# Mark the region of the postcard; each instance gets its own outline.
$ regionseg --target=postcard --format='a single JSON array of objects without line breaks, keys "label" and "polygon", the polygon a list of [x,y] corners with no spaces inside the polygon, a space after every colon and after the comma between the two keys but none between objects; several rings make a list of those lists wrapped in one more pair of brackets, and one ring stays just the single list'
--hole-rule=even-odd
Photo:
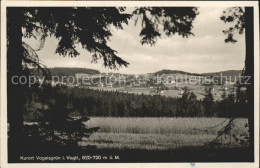
[{"label": "postcard", "polygon": [[22,167],[133,167],[183,167],[187,168],[218,167],[255,168],[259,167],[259,10],[257,1],[1,1],[1,8],[1,168]]}]

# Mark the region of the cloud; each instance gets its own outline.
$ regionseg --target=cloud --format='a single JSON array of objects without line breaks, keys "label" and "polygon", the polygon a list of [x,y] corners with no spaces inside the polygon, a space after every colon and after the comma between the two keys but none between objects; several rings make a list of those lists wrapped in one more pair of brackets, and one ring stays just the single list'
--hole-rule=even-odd
[{"label": "cloud", "polygon": [[[113,35],[108,43],[114,50],[118,51],[119,56],[130,63],[130,67],[120,69],[120,72],[125,73],[145,73],[152,72],[163,69],[175,69],[199,73],[235,69],[242,69],[243,67],[245,56],[245,42],[244,35],[237,36],[238,42],[235,44],[228,44],[224,43],[225,35],[221,32],[229,26],[220,20],[221,12],[226,8],[199,8],[200,13],[194,21],[194,26],[192,31],[195,35],[188,38],[183,38],[177,35],[169,37],[164,36],[158,40],[155,46],[141,45],[139,35],[141,28],[140,23],[135,26],[134,21],[130,21],[128,25],[124,25],[124,30],[119,30],[112,28]],[[55,38],[48,38],[44,48],[38,52],[43,63],[50,67],[60,66],[65,67],[79,67],[94,68],[104,72],[111,71],[102,67],[102,60],[97,64],[91,64],[91,54],[82,49],[79,48],[80,56],[76,58],[64,58],[54,53],[58,42]]]}]

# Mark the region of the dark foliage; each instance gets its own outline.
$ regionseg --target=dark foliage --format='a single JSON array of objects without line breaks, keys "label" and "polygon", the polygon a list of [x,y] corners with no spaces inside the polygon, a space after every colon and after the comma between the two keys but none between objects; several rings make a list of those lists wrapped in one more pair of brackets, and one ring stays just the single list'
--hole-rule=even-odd
[{"label": "dark foliage", "polygon": [[[122,29],[122,24],[127,24],[132,15],[123,13],[124,8],[106,7],[99,8],[81,7],[61,7],[57,8],[43,7],[7,7],[7,45],[8,107],[9,136],[8,143],[10,147],[8,153],[10,158],[23,152],[26,145],[27,149],[30,144],[34,147],[39,147],[42,149],[49,149],[54,151],[62,145],[68,147],[73,146],[84,136],[88,133],[95,130],[87,130],[84,124],[72,120],[65,114],[69,111],[61,105],[65,103],[62,99],[55,99],[53,103],[41,100],[41,105],[47,105],[49,109],[41,109],[46,112],[42,113],[32,108],[29,110],[34,112],[31,116],[37,117],[43,120],[39,126],[24,126],[24,120],[22,111],[27,99],[26,95],[35,94],[40,93],[33,91],[28,87],[21,85],[15,85],[11,82],[12,76],[19,76],[23,75],[27,76],[31,73],[30,69],[35,68],[45,76],[50,77],[48,70],[42,65],[36,52],[28,45],[21,40],[28,37],[40,38],[41,44],[38,50],[43,48],[46,36],[56,37],[59,41],[56,51],[59,55],[74,57],[79,54],[75,46],[80,46],[92,54],[93,61],[96,62],[99,58],[104,61],[104,66],[110,68],[115,69],[121,66],[126,66],[129,64],[119,57],[116,51],[109,47],[107,43],[112,34],[110,30],[112,26],[118,29]],[[65,125],[64,129],[70,126],[71,130],[61,130],[60,128]],[[71,137],[65,138],[61,134],[66,134]],[[33,99],[33,95],[30,95],[31,99]],[[45,116],[45,121],[41,118]],[[55,124],[57,121],[60,125]],[[40,114],[35,116],[34,114]]]},{"label": "dark foliage", "polygon": [[[73,153],[80,152],[86,148],[79,147],[79,142],[81,142],[83,138],[87,138],[99,129],[99,127],[88,128],[85,123],[90,119],[86,115],[82,115],[75,109],[71,108],[68,104],[68,99],[63,98],[67,96],[65,92],[56,92],[51,86],[45,85],[39,88],[38,86],[34,85],[28,93],[27,91],[27,104],[28,106],[23,109],[23,113],[28,117],[34,118],[34,123],[28,123],[24,125],[21,134],[22,135],[19,140],[23,140],[23,145],[19,147],[19,151],[13,146],[14,142],[13,137],[9,137],[10,153],[9,158],[12,159],[16,156],[22,155],[26,152],[26,155],[31,154],[37,155],[41,154],[48,155],[63,154],[64,152],[69,153]],[[32,102],[36,100],[41,103],[33,104]],[[77,113],[77,117],[75,117],[74,113]]]},{"label": "dark foliage", "polygon": [[[60,146],[73,146],[77,147],[79,142],[84,138],[88,138],[91,134],[95,132],[99,129],[98,127],[92,128],[88,128],[84,123],[91,119],[85,116],[79,115],[75,118],[71,117],[70,113],[76,113],[77,110],[70,108],[66,99],[63,99],[64,95],[60,93],[50,92],[50,95],[47,95],[48,99],[43,95],[39,97],[42,100],[44,108],[38,108],[41,115],[37,118],[38,124],[32,126],[38,129],[31,132],[28,128],[29,136],[38,137],[41,141],[46,142],[57,144]],[[46,91],[46,87],[42,88],[43,93]],[[56,99],[51,98],[56,96]],[[31,125],[26,127],[31,128]]]},{"label": "dark foliage", "polygon": [[[213,116],[222,117],[236,116],[239,117],[246,117],[246,111],[245,110],[247,103],[235,103],[234,96],[230,95],[226,98],[220,101],[214,101],[211,93],[209,91],[203,101],[197,99],[196,94],[185,89],[182,98],[174,98],[157,95],[131,94],[123,93],[116,91],[102,91],[76,87],[72,88],[64,86],[57,86],[53,88],[52,87],[46,88],[33,96],[30,106],[34,104],[44,104],[43,99],[53,99],[53,101],[57,100],[65,102],[63,106],[68,106],[79,111],[79,113],[73,113],[74,117],[83,116],[88,116],[131,117],[215,117]],[[31,110],[23,115],[27,121],[32,121],[36,119],[31,113],[35,113],[39,116],[42,114],[38,111]],[[65,114],[56,114],[61,117]],[[242,97],[240,102],[244,101]]]},{"label": "dark foliage", "polygon": [[227,34],[227,38],[225,40],[226,43],[230,42],[232,43],[236,43],[237,41],[234,37],[235,34],[243,34],[245,31],[245,41],[246,45],[245,58],[245,63],[244,74],[245,76],[249,76],[250,78],[248,82],[249,84],[246,85],[247,91],[246,95],[248,103],[248,107],[247,111],[248,111],[247,117],[248,115],[249,131],[249,144],[252,152],[250,154],[253,159],[254,155],[254,120],[254,8],[252,7],[244,7],[244,9],[241,7],[233,7],[225,10],[220,18],[222,20],[226,23],[233,23],[233,25],[226,30],[223,30],[224,34]]},{"label": "dark foliage", "polygon": [[223,30],[223,33],[227,35],[227,37],[225,40],[225,42],[230,43],[228,42],[234,43],[238,42],[236,41],[238,40],[234,39],[234,35],[238,33],[239,34],[243,34],[245,27],[245,13],[242,8],[243,7],[232,7],[225,10],[220,18],[222,20],[226,23],[235,22],[235,24],[227,29],[228,30]]},{"label": "dark foliage", "polygon": [[215,111],[216,107],[215,106],[213,95],[211,92],[210,88],[209,90],[206,91],[206,94],[203,100],[203,104],[205,109],[205,114],[209,115],[210,116],[214,116],[216,114]]},{"label": "dark foliage", "polygon": [[140,33],[141,38],[142,38],[140,42],[143,44],[155,45],[157,39],[161,37],[161,34],[160,29],[162,29],[165,34],[165,35],[170,36],[177,34],[183,37],[187,37],[194,34],[191,32],[192,26],[193,28],[192,24],[194,20],[199,13],[196,7],[141,7],[140,8],[136,8],[133,13],[133,15],[137,16],[136,20],[136,24],[139,18],[141,21],[142,29]]},{"label": "dark foliage", "polygon": [[21,8],[24,16],[22,22],[22,26],[26,32],[22,36],[29,37],[36,37],[34,31],[44,34],[41,36],[44,45],[44,41],[47,36],[53,36],[58,39],[59,39],[59,43],[55,52],[61,55],[66,56],[74,57],[80,55],[76,49],[76,45],[80,45],[92,54],[94,62],[100,59],[104,59],[104,66],[111,68],[115,68],[122,65],[127,67],[128,63],[123,60],[118,56],[117,56],[115,51],[107,45],[107,42],[112,35],[112,34],[109,28],[111,25],[118,29],[122,29],[122,24],[125,23],[127,24],[131,16],[130,14],[120,13],[125,10],[122,8],[119,9],[110,7],[106,8],[102,7],[95,7],[91,8],[87,7],[75,7],[53,8],[38,7],[36,8],[31,7],[29,8]]}]

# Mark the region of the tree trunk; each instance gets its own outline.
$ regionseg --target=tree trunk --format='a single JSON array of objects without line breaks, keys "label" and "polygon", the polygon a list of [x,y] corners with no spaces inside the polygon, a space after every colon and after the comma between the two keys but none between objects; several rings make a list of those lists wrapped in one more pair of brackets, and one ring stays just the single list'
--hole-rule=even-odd
[{"label": "tree trunk", "polygon": [[250,148],[251,156],[250,158],[254,159],[254,28],[254,23],[253,25],[254,18],[253,11],[253,7],[245,7],[245,23],[246,51],[245,70],[245,76],[250,76],[248,83],[251,83],[246,85],[247,89],[248,110],[248,114],[249,132],[249,144]]},{"label": "tree trunk", "polygon": [[[14,84],[14,82],[18,82],[18,78],[12,78],[16,76],[18,77],[22,75],[22,57],[23,53],[22,40],[22,27],[23,13],[22,8],[7,8],[7,66],[7,108],[8,112],[9,132],[9,140],[8,142],[9,148],[8,148],[10,156],[12,153],[12,151],[18,151],[21,146],[22,142],[23,118],[22,108],[26,100],[25,97],[24,86],[20,84]],[[12,79],[15,79],[13,83]]]}]

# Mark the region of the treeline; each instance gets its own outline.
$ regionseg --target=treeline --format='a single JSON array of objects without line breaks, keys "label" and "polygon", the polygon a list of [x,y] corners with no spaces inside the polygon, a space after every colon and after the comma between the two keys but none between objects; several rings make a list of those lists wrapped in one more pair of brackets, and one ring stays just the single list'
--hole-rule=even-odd
[{"label": "treeline", "polygon": [[219,101],[214,101],[212,93],[208,90],[205,97],[203,100],[197,100],[197,96],[186,88],[184,91],[182,98],[174,98],[157,95],[148,95],[140,94],[142,95],[124,93],[116,91],[105,91],[82,88],[77,87],[71,88],[64,86],[57,86],[55,87],[46,86],[34,89],[28,100],[26,111],[24,116],[26,120],[33,120],[42,115],[37,109],[48,108],[48,101],[56,102],[60,105],[62,101],[64,107],[72,109],[72,115],[77,116],[77,115],[90,116],[115,117],[233,117],[247,117],[247,105],[244,92],[238,92],[237,96],[232,94],[228,95],[224,93],[222,96],[223,100]]},{"label": "treeline", "polygon": [[[96,74],[100,74],[100,71],[94,69],[80,68],[76,68],[60,67],[54,67],[56,68],[52,68],[44,69],[49,72],[51,72],[49,73],[53,76],[63,77],[74,76],[79,73],[89,74],[92,75]],[[37,75],[38,75],[38,70],[36,69],[31,69],[32,74]],[[42,75],[41,73],[40,75]]]},{"label": "treeline", "polygon": [[50,68],[50,69],[52,76],[75,76],[75,74],[79,73],[92,74],[90,75],[96,74],[100,74],[100,71],[92,69],[82,68],[67,68],[57,67],[55,68]]},{"label": "treeline", "polygon": [[176,74],[177,73],[185,75],[200,76],[201,76],[201,74],[193,73],[191,73],[183,71],[177,70],[172,70],[165,69],[161,70],[154,73],[159,75],[168,74]]}]

